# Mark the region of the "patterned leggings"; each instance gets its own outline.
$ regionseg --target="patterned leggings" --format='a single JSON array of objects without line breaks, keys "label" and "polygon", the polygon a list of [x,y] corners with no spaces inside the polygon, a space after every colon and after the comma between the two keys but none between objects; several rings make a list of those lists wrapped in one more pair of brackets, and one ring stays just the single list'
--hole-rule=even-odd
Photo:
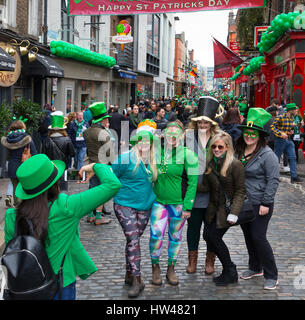
[{"label": "patterned leggings", "polygon": [[182,211],[183,205],[163,205],[157,202],[156,201],[153,205],[151,213],[150,240],[150,252],[152,263],[155,264],[159,263],[159,259],[161,254],[164,235],[167,224],[168,222],[168,265],[175,264],[178,256],[181,244],[182,236],[182,231],[186,220],[182,218]]},{"label": "patterned leggings", "polygon": [[138,211],[135,209],[128,207],[121,206],[115,203],[114,209],[116,216],[122,228],[125,235],[127,241],[125,249],[126,265],[126,271],[131,272],[135,276],[141,276],[140,267],[141,256],[140,247],[140,239],[147,225],[149,220],[150,210],[146,211]]}]

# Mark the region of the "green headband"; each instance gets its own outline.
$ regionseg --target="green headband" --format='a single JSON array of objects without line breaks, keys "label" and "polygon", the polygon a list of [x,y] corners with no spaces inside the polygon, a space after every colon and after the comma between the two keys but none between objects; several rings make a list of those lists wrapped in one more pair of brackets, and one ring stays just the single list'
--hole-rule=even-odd
[{"label": "green headband", "polygon": [[23,119],[23,117],[21,115],[18,120],[16,117],[17,116],[13,116],[12,120],[15,121],[19,120],[23,122],[24,123],[28,121],[28,119],[26,118]]}]

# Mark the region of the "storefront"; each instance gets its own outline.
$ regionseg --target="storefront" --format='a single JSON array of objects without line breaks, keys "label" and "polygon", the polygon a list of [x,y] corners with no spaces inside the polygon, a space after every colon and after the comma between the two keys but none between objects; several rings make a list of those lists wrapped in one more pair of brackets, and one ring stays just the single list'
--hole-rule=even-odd
[{"label": "storefront", "polygon": [[294,102],[301,108],[302,117],[305,110],[305,83],[304,79],[305,61],[305,31],[291,31],[286,34],[273,48],[270,52],[266,54],[265,59],[266,63],[261,65],[261,72],[256,73],[257,78],[257,82],[255,85],[255,107],[268,107],[271,103],[273,99],[277,99],[281,102],[287,103]]}]

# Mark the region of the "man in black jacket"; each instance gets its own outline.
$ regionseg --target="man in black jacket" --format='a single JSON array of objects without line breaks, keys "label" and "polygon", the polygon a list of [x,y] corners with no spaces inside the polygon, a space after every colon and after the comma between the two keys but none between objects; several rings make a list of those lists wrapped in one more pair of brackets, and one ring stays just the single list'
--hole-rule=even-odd
[{"label": "man in black jacket", "polygon": [[115,130],[117,134],[117,138],[116,140],[118,144],[118,148],[120,148],[121,136],[122,121],[126,121],[128,124],[128,122],[125,118],[120,112],[119,114],[118,107],[116,106],[114,106],[111,114],[111,118],[109,118],[109,128]]}]

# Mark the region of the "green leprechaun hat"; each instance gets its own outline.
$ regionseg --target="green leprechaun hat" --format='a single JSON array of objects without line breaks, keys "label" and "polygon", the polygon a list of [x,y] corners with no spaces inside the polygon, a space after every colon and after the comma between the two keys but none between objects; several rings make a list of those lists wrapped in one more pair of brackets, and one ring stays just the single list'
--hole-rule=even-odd
[{"label": "green leprechaun hat", "polygon": [[257,130],[261,133],[265,135],[269,135],[269,133],[263,129],[266,124],[270,119],[272,116],[270,113],[265,110],[261,108],[250,108],[248,112],[247,121],[247,125],[239,125],[238,128],[241,129],[250,129]]},{"label": "green leprechaun hat", "polygon": [[290,103],[286,105],[286,111],[296,110],[300,108],[294,103]]},{"label": "green leprechaun hat", "polygon": [[96,102],[89,106],[89,108],[88,108],[92,114],[93,117],[92,122],[93,124],[101,121],[106,118],[110,118],[111,116],[108,115],[106,107],[104,102]]},{"label": "green leprechaun hat", "polygon": [[15,193],[16,197],[20,199],[25,200],[33,198],[41,194],[47,190],[58,181],[64,172],[66,167],[65,163],[59,160],[55,160],[51,161],[45,154],[38,154],[31,157],[20,165],[16,173],[19,182],[16,188]]},{"label": "green leprechaun hat", "polygon": [[54,130],[66,129],[67,128],[65,124],[65,118],[63,112],[59,111],[56,111],[52,113],[51,112],[50,117],[51,125],[47,128]]},{"label": "green leprechaun hat", "polygon": [[247,105],[243,103],[239,103],[239,107],[238,105],[240,112],[241,113],[239,114],[244,115],[247,109]]}]

